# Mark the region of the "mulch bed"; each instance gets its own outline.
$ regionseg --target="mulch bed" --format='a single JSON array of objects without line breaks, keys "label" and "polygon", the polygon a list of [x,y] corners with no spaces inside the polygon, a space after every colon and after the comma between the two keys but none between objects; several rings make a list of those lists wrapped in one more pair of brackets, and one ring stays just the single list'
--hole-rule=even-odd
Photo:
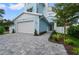
[{"label": "mulch bed", "polygon": [[65,45],[64,43],[64,46],[66,50],[69,55],[74,55],[73,51],[72,53],[73,47],[70,45]]}]

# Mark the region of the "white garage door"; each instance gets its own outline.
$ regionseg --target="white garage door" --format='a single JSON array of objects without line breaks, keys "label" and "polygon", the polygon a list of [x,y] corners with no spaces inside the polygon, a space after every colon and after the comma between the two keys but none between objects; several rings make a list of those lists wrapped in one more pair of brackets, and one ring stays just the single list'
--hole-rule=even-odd
[{"label": "white garage door", "polygon": [[21,33],[34,33],[34,25],[33,21],[29,22],[24,22],[18,23],[18,27],[17,25],[18,29],[18,32]]}]

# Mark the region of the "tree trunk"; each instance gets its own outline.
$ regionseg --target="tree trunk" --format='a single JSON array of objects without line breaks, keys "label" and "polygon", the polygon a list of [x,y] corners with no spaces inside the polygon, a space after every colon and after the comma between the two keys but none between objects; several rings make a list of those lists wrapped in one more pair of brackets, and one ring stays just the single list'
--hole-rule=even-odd
[{"label": "tree trunk", "polygon": [[64,23],[64,39],[66,39],[66,23]]}]

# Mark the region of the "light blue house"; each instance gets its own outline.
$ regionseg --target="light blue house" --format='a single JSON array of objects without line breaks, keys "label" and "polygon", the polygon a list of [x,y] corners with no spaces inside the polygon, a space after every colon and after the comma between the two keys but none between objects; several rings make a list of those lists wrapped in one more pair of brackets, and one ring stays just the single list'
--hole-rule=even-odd
[{"label": "light blue house", "polygon": [[48,4],[42,3],[28,3],[26,4],[25,5],[25,9],[23,13],[22,13],[14,19],[15,27],[16,33],[29,33],[36,34],[41,35],[39,34],[46,32],[54,30],[53,29],[53,25],[52,27],[53,21],[49,21],[52,20],[52,16],[50,15],[49,14],[48,8]]}]

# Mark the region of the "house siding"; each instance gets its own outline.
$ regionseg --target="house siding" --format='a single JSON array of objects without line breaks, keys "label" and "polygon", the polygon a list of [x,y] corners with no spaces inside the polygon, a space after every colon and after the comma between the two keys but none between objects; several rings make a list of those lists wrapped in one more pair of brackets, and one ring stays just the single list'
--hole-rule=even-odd
[{"label": "house siding", "polygon": [[36,12],[37,11],[36,4],[37,3],[27,3],[25,7],[26,7],[25,10],[26,13],[27,11],[27,9],[32,8],[33,8],[32,12]]},{"label": "house siding", "polygon": [[44,20],[40,20],[39,23],[40,24],[39,27],[39,32],[47,32],[48,30],[48,25]]},{"label": "house siding", "polygon": [[26,22],[33,21],[34,29],[33,27],[34,31],[34,33],[36,28],[38,35],[39,33],[39,15],[27,14],[25,13],[21,15],[21,16],[17,18],[15,22],[15,28],[17,33],[18,31],[18,23],[22,22]]},{"label": "house siding", "polygon": [[47,16],[48,7],[46,6],[49,6],[45,3],[46,4],[42,3],[38,3],[40,4],[37,4],[38,13],[40,13],[44,15],[46,18]]},{"label": "house siding", "polygon": [[44,10],[45,6],[44,7],[42,2],[41,4],[37,4],[38,13],[40,13],[44,14]]},{"label": "house siding", "polygon": [[27,14],[26,13],[22,14],[19,18],[18,17],[16,21],[18,22],[27,21],[33,20],[35,17],[35,15]]},{"label": "house siding", "polygon": [[[40,34],[41,32],[47,32],[49,30],[49,25],[48,24],[47,21],[46,21],[47,19],[45,20],[45,19],[40,19],[40,16],[42,16],[42,15],[44,16],[47,17],[47,4],[45,4],[43,5],[43,3],[35,4],[35,3],[32,3],[32,4],[29,3],[26,5],[25,12],[22,13],[20,16],[17,17],[15,21],[15,25],[16,27],[15,28],[16,28],[16,32],[18,32],[18,23],[24,23],[25,22],[33,21],[34,28],[33,28],[35,33],[35,30],[37,31],[37,34]],[[27,12],[27,9],[29,9],[29,8],[33,7],[33,9],[32,12]],[[38,9],[38,12],[37,12]],[[37,5],[39,5],[37,6]],[[37,7],[39,7],[37,8]],[[24,26],[24,25],[23,26]]]},{"label": "house siding", "polygon": [[35,27],[34,32],[36,29],[38,35],[39,33],[39,16],[38,16],[36,17],[35,17],[34,23],[35,21],[34,25]]}]

